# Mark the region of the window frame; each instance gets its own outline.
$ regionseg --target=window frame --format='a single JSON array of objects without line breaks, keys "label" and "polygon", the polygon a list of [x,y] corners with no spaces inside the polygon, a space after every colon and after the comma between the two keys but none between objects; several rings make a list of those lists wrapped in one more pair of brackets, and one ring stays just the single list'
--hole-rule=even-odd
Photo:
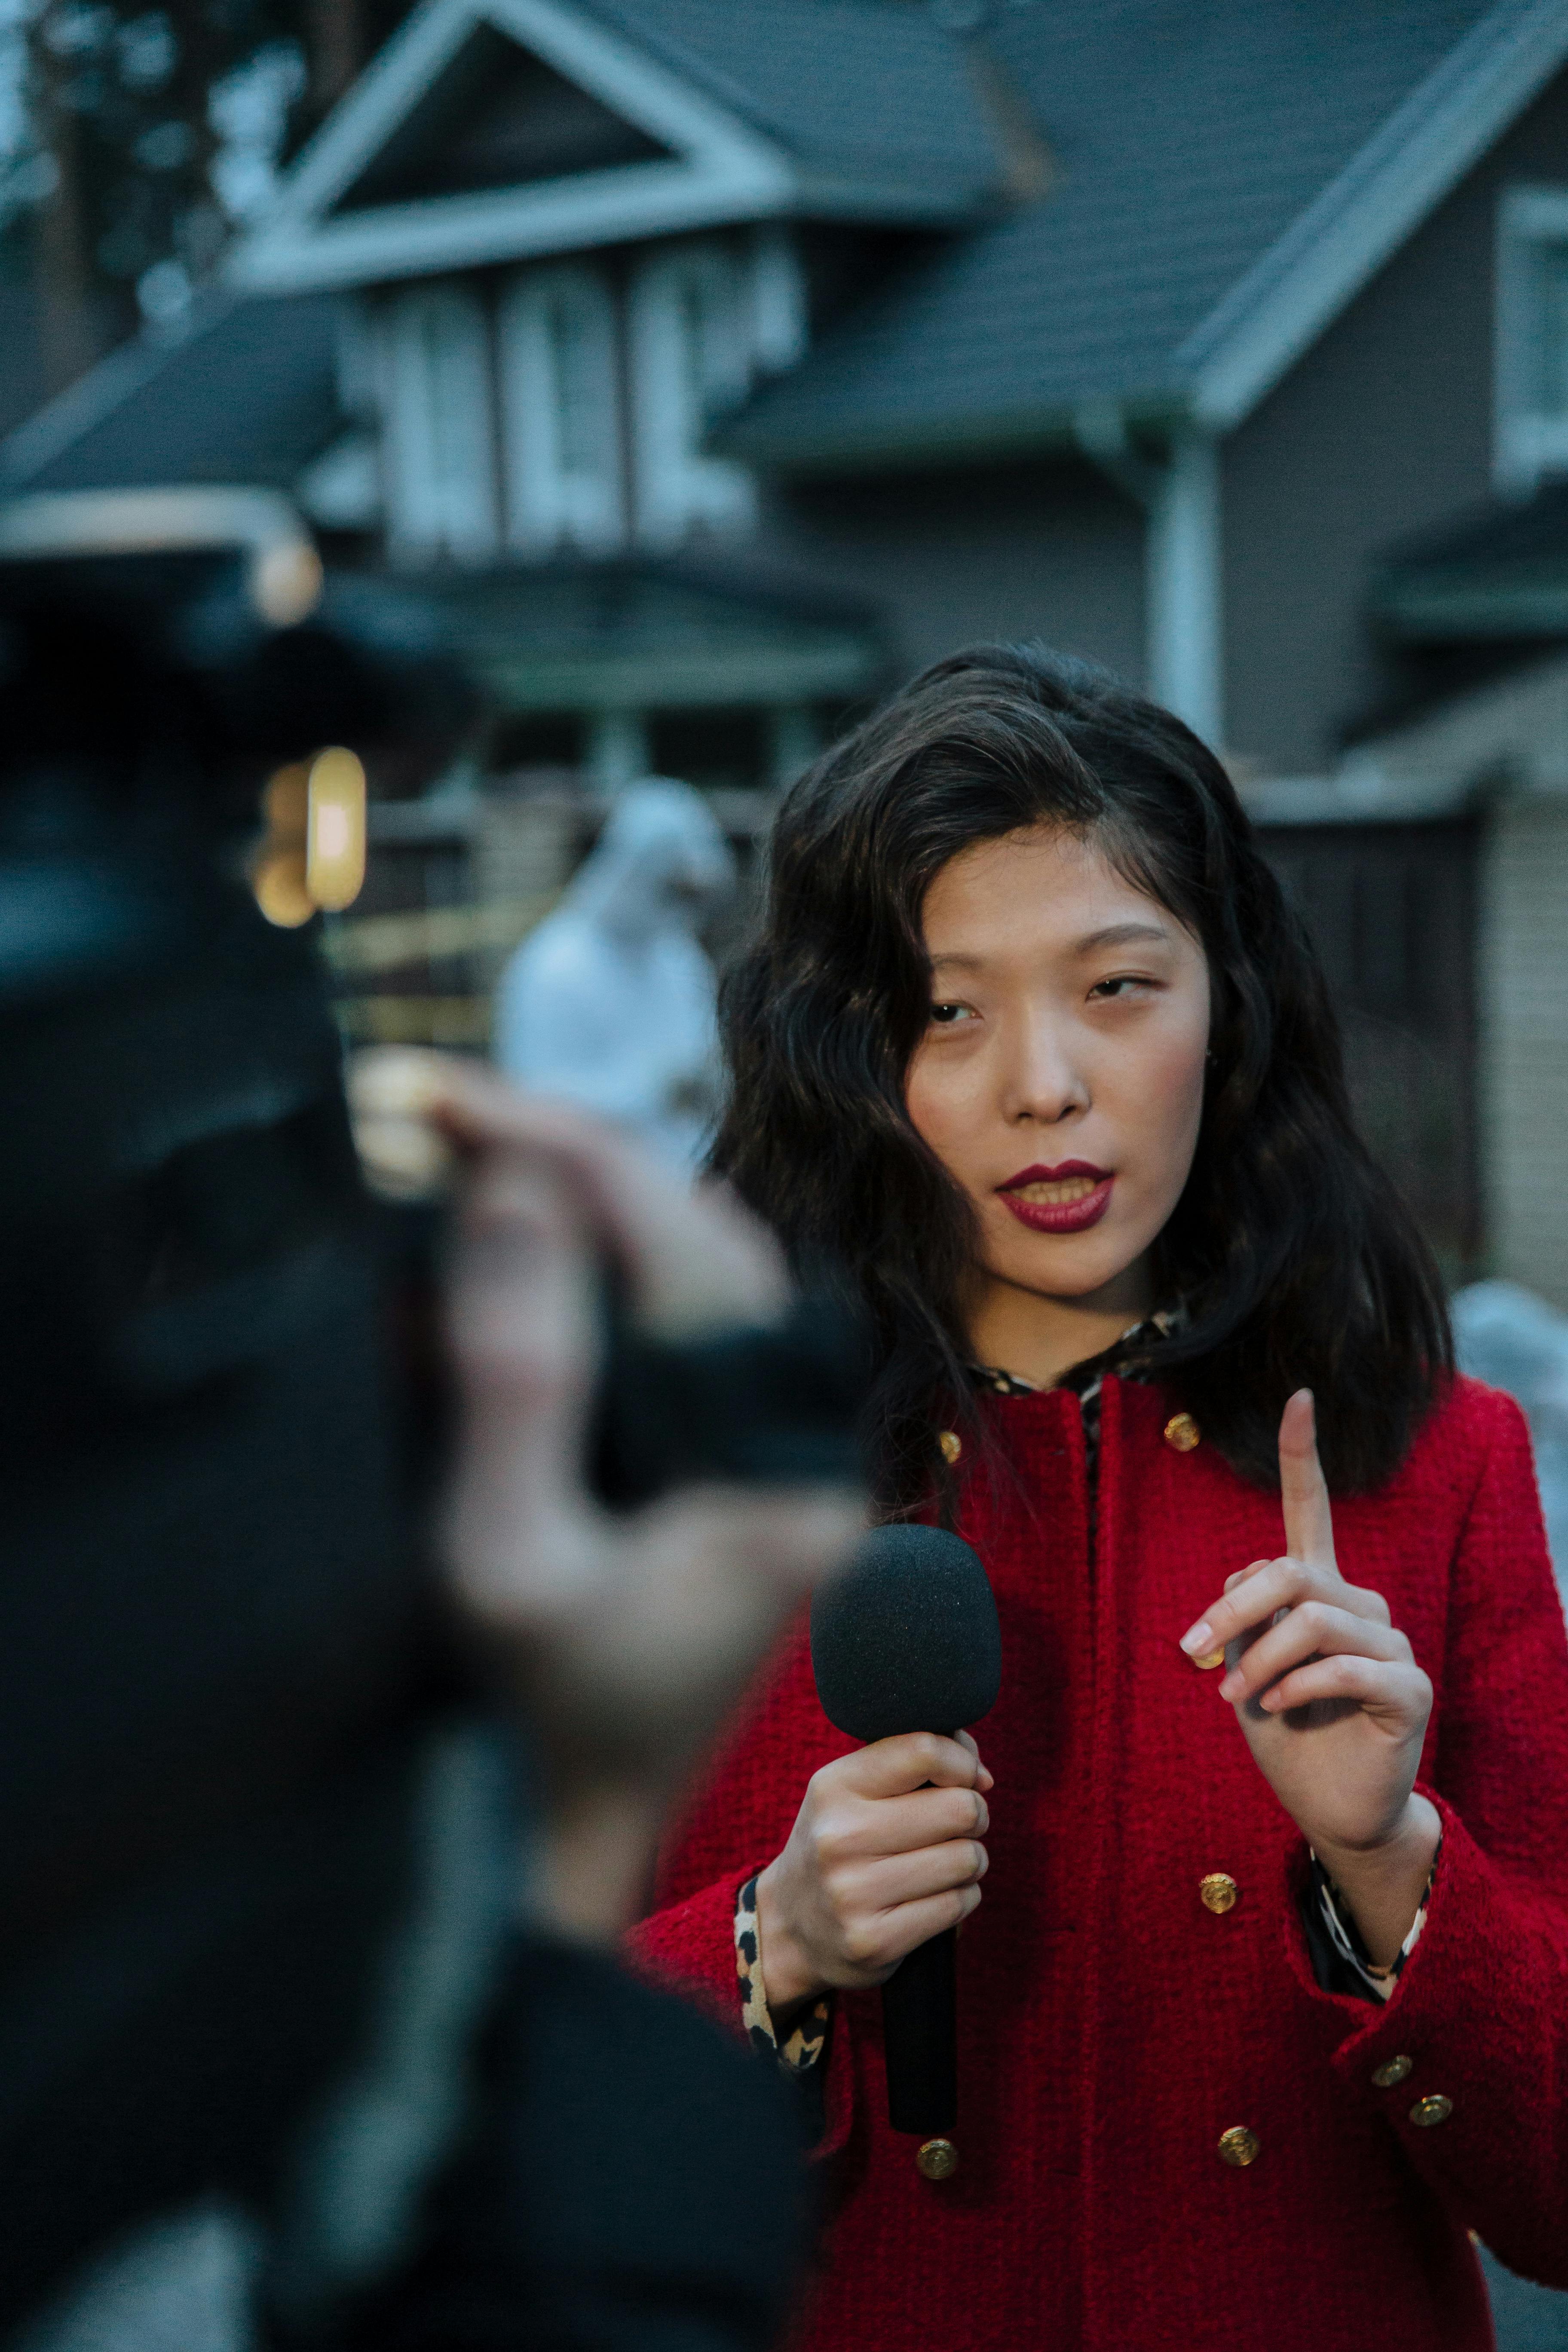
[{"label": "window frame", "polygon": [[[753,292],[750,272],[723,242],[708,239],[651,248],[631,272],[627,294],[629,378],[632,394],[637,536],[641,545],[664,551],[679,546],[697,526],[729,536],[752,528],[756,519],[756,488],[748,469],[701,446],[714,415],[744,397],[755,371]],[[706,352],[694,352],[688,330],[687,303],[692,292],[715,311],[728,310]],[[692,373],[710,378],[704,393],[692,394]]]},{"label": "window frame", "polygon": [[[479,565],[495,560],[500,543],[494,392],[489,321],[482,292],[474,283],[458,278],[431,280],[396,294],[383,314],[381,341],[388,551],[394,561],[417,563],[446,556],[459,563]],[[429,329],[432,318],[447,328],[446,348],[433,366]],[[458,450],[462,460],[454,469],[441,460]]]},{"label": "window frame", "polygon": [[1561,247],[1568,259],[1568,185],[1519,185],[1504,191],[1499,210],[1496,281],[1494,478],[1500,492],[1510,498],[1529,497],[1548,478],[1568,478],[1568,402],[1561,413],[1544,410],[1537,394],[1541,345],[1540,255],[1548,248]]},{"label": "window frame", "polygon": [[[546,556],[564,547],[589,554],[613,553],[626,543],[626,526],[620,332],[615,295],[600,270],[571,262],[515,272],[501,285],[496,307],[496,341],[507,543],[523,555]],[[588,369],[597,413],[589,423],[597,463],[592,474],[569,466],[565,446],[565,383],[560,318],[564,304],[576,304],[593,349]]]}]

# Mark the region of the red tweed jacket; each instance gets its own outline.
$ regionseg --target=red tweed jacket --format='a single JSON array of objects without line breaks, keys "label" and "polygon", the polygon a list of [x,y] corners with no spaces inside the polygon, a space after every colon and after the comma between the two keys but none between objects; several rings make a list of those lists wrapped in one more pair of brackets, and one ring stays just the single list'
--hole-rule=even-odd
[{"label": "red tweed jacket", "polygon": [[[961,1525],[990,1569],[1005,1636],[1003,1692],[977,1736],[995,1778],[984,1897],[960,1944],[961,2168],[930,2182],[886,2122],[877,1993],[838,1997],[826,2062],[828,2224],[799,2340],[817,2352],[1233,2351],[1240,2332],[1279,2352],[1425,2352],[1492,2343],[1469,2230],[1524,2274],[1568,2285],[1568,1642],[1549,1568],[1524,1423],[1510,1400],[1460,1381],[1383,1493],[1335,1506],[1342,1572],[1384,1594],[1436,1690],[1421,1782],[1444,1812],[1444,1847],[1426,1924],[1391,2001],[1379,2010],[1317,1989],[1296,1907],[1305,1848],[1251,1759],[1231,1711],[1176,1643],[1232,1569],[1284,1547],[1279,1501],[1242,1482],[1207,1445],[1179,1454],[1162,1440],[1170,1400],[1112,1378],[1104,1386],[1097,1528],[1091,1539],[1079,1404],[1062,1391],[992,1402],[1004,1471],[970,1479]],[[740,2023],[731,1924],[739,1886],[782,1847],[811,1771],[849,1747],[817,1707],[803,1627],[767,1667],[666,1850],[656,1911],[633,1935],[638,1959]],[[1240,1899],[1218,1915],[1199,1899],[1200,1880],[1220,1871],[1236,1880]],[[1221,2160],[1220,2135],[1243,2125],[1260,2150],[1245,2169]]]}]

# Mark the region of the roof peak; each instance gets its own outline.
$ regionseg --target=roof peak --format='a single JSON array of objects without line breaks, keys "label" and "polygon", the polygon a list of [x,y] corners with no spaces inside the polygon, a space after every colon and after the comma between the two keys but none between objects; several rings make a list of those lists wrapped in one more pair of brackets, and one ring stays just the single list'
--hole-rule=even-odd
[{"label": "roof peak", "polygon": [[231,282],[268,292],[366,283],[786,215],[952,226],[984,215],[1006,200],[1015,161],[985,93],[968,70],[963,47],[913,0],[424,0],[284,175],[274,206],[231,257]]}]

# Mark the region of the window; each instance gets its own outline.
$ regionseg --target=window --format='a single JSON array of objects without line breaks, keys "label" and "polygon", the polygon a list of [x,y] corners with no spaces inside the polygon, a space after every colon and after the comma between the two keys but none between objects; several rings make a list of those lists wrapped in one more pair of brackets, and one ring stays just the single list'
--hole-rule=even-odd
[{"label": "window", "polygon": [[605,552],[621,544],[625,532],[618,362],[615,316],[610,294],[600,278],[586,268],[566,268],[521,274],[503,292],[500,313],[502,411],[507,477],[507,537],[521,551],[546,554],[563,545],[592,552]]},{"label": "window", "polygon": [[716,243],[691,245],[652,254],[635,273],[630,292],[629,320],[637,536],[653,548],[677,545],[694,525],[720,532],[745,528],[754,517],[754,495],[750,475],[733,462],[708,454],[701,446],[711,421],[745,395],[752,371],[752,310],[749,289],[729,248]]},{"label": "window", "polygon": [[1514,188],[1505,195],[1500,214],[1498,269],[1496,477],[1506,493],[1529,495],[1544,478],[1568,476],[1568,188]]},{"label": "window", "polygon": [[[646,549],[672,550],[692,534],[742,531],[754,520],[754,487],[748,470],[708,447],[710,427],[763,376],[793,366],[805,346],[805,284],[792,231],[773,223],[747,235],[679,239],[632,256],[552,262],[507,273],[426,282],[347,317],[340,368],[344,407],[356,425],[380,428],[380,488],[394,560],[487,562],[504,551],[542,560],[563,551],[608,555],[634,537]],[[364,528],[375,512],[369,442],[354,441],[310,486],[323,518]]]},{"label": "window", "polygon": [[488,325],[479,295],[471,286],[448,281],[397,297],[386,313],[383,343],[390,549],[401,560],[447,555],[464,562],[483,562],[495,554],[498,541],[495,457]]}]

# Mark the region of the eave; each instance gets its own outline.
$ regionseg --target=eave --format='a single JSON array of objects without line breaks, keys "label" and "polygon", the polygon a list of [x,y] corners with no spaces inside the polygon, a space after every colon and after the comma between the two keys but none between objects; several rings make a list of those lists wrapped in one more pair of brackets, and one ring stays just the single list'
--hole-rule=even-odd
[{"label": "eave", "polygon": [[[742,416],[712,436],[712,446],[763,471],[787,478],[831,478],[868,471],[936,471],[951,466],[1085,454],[1080,423],[1087,403],[1058,400],[983,414],[893,423],[874,419],[810,436],[769,433],[764,420]],[[1191,403],[1179,392],[1137,394],[1112,404],[1131,432],[1162,440],[1191,416]]]}]

